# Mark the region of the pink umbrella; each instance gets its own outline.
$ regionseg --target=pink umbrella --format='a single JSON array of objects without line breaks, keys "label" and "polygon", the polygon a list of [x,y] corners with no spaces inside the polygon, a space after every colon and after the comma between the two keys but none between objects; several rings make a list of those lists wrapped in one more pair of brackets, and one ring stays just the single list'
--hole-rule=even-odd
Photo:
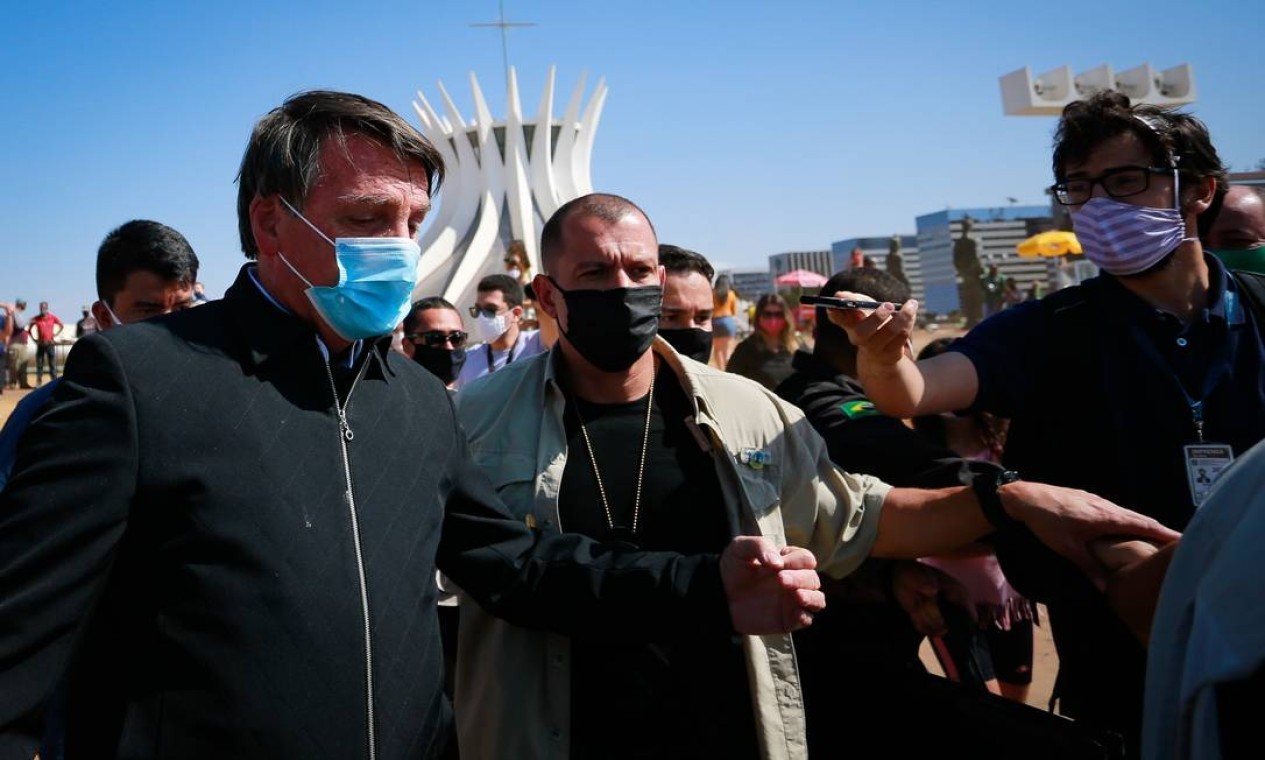
[{"label": "pink umbrella", "polygon": [[777,285],[797,286],[801,288],[818,288],[822,286],[827,282],[828,278],[817,273],[808,270],[798,269],[777,277],[775,281]]}]

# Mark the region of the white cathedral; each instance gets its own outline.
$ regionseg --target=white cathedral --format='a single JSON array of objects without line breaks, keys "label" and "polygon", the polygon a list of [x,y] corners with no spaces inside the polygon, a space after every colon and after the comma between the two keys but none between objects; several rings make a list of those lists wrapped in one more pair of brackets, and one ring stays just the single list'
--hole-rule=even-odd
[{"label": "white cathedral", "polygon": [[437,86],[445,108],[442,116],[419,91],[413,104],[424,134],[442,154],[447,170],[436,211],[420,241],[422,256],[415,298],[440,294],[460,309],[473,302],[478,281],[486,274],[505,272],[504,258],[511,241],[522,241],[534,272],[539,272],[539,238],[544,223],[563,203],[591,192],[590,161],[594,138],[608,89],[602,79],[584,105],[585,78],[582,74],[561,120],[554,118],[555,69],[551,67],[535,119],[524,120],[514,68],[508,68],[507,109],[505,118],[495,120],[474,74],[469,74],[475,108],[474,119],[464,120],[441,82]]}]

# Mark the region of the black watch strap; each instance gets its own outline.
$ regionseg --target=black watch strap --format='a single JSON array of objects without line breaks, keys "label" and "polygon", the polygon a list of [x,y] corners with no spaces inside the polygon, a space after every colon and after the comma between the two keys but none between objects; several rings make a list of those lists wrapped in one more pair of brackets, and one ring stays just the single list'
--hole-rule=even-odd
[{"label": "black watch strap", "polygon": [[972,484],[985,519],[996,528],[1012,527],[1021,523],[1009,515],[1002,506],[998,490],[1003,485],[1021,480],[1020,474],[1013,470],[1002,470],[993,475],[982,472],[973,479]]}]

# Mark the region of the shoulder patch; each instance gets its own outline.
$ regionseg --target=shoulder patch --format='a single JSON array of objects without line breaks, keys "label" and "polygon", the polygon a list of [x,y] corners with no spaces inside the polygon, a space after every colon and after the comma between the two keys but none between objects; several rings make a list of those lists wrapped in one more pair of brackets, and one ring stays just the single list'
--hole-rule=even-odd
[{"label": "shoulder patch", "polygon": [[878,416],[880,413],[869,399],[856,399],[840,404],[839,409],[850,419],[854,419],[871,416]]}]

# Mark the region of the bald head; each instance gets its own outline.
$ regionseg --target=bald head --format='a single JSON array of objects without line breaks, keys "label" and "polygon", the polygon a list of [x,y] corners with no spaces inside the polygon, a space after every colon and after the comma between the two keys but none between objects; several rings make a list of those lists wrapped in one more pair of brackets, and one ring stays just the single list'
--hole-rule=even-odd
[{"label": "bald head", "polygon": [[645,212],[633,202],[618,195],[598,193],[593,193],[571,200],[559,208],[546,223],[542,232],[541,243],[542,270],[546,273],[552,273],[557,256],[564,246],[565,229],[567,220],[572,217],[582,217],[595,219],[612,225],[620,222],[630,216],[636,216],[645,221],[653,234],[653,226]]},{"label": "bald head", "polygon": [[1260,188],[1232,184],[1228,189],[1219,213],[1207,233],[1205,243],[1208,248],[1219,250],[1244,250],[1265,245],[1265,201]]}]

